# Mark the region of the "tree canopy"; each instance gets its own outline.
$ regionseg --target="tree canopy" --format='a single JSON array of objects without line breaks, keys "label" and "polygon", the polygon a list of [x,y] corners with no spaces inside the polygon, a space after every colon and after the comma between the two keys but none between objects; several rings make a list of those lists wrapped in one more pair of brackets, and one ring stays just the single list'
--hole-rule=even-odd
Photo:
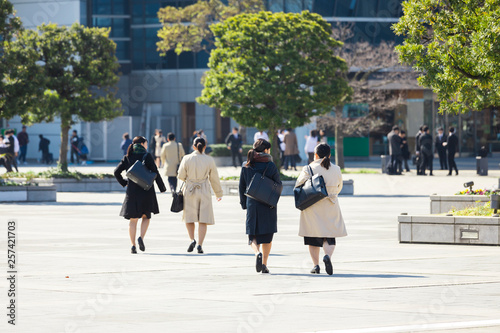
[{"label": "tree canopy", "polygon": [[432,89],[440,97],[440,111],[456,113],[482,109],[493,106],[500,106],[500,0],[464,0],[460,1],[444,0],[408,0],[403,3],[404,16],[393,27],[396,34],[405,36],[404,44],[397,47],[400,59],[404,63],[409,64],[422,73],[418,80],[421,85]]},{"label": "tree canopy", "polygon": [[106,28],[88,28],[76,23],[70,27],[59,27],[54,24],[42,25],[36,30],[26,30],[19,34],[17,39],[6,44],[6,58],[11,59],[20,59],[19,64],[9,70],[7,85],[10,107],[3,110],[3,115],[7,118],[17,115],[21,116],[23,123],[51,122],[58,116],[61,120],[61,143],[59,163],[63,170],[67,169],[68,130],[78,121],[86,121],[95,122],[114,118],[122,114],[121,103],[115,96],[115,86],[118,81],[117,71],[119,65],[115,56],[116,44],[108,38],[110,29]]},{"label": "tree canopy", "polygon": [[[310,122],[311,117],[331,112],[333,107],[350,93],[350,89],[341,74],[347,70],[346,61],[335,55],[335,50],[343,45],[331,37],[331,27],[321,16],[305,11],[299,14],[262,12],[255,14],[242,14],[212,26],[211,29],[216,37],[215,42],[216,49],[212,51],[209,63],[209,70],[204,80],[204,88],[198,102],[220,109],[223,116],[234,118],[240,125],[269,130],[269,136],[273,142],[273,147],[277,148],[276,133],[277,129],[285,127],[298,127]],[[273,156],[277,156],[279,149],[273,149]]]},{"label": "tree canopy", "polygon": [[182,8],[178,8],[170,6],[161,9],[158,13],[158,17],[163,26],[158,33],[160,40],[157,44],[158,49],[161,53],[161,55],[165,55],[167,51],[174,49],[177,54],[187,51],[192,51],[196,52],[203,51],[209,51],[213,46],[214,40],[210,25],[223,21],[230,17],[243,13],[249,13],[258,12],[265,9],[262,0],[231,0],[227,1],[219,0],[198,0],[196,3]]},{"label": "tree canopy", "polygon": [[4,83],[5,77],[10,67],[14,65],[13,63],[8,61],[4,55],[5,44],[11,41],[22,28],[22,24],[19,18],[15,16],[15,12],[12,3],[6,0],[0,0],[0,113],[3,108],[5,101],[7,100]]}]

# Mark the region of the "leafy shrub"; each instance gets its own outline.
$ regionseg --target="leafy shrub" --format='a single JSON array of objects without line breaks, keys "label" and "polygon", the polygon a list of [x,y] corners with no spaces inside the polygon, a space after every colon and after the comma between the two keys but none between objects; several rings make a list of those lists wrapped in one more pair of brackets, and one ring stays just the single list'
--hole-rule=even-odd
[{"label": "leafy shrub", "polygon": [[[228,149],[226,144],[211,144],[213,145],[209,145],[212,149],[212,153],[211,151],[210,156],[215,157],[231,157],[231,151]],[[252,149],[252,145],[244,145],[242,146],[243,152],[242,151],[243,159],[246,160],[246,157],[249,150]]]}]

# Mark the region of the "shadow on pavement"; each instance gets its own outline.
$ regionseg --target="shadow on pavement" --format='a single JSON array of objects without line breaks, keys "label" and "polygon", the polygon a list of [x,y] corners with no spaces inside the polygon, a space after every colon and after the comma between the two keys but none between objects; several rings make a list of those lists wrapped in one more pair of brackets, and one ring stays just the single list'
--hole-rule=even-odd
[{"label": "shadow on pavement", "polygon": [[[151,255],[172,256],[250,256],[254,257],[256,255],[249,253],[251,254],[235,253],[206,253],[202,254],[194,253],[187,253],[183,254],[177,253],[143,253],[143,255]],[[276,254],[270,254],[271,257],[285,256],[286,255]]]},{"label": "shadow on pavement", "polygon": [[[386,279],[393,278],[427,278],[429,277],[423,276],[408,275],[390,274],[336,274],[334,273],[331,277],[345,278],[382,278]],[[299,274],[289,273],[287,274],[277,273],[271,275],[284,276],[289,276],[312,277],[330,277],[329,275],[325,275],[324,273],[320,274],[305,274],[307,273]]]}]

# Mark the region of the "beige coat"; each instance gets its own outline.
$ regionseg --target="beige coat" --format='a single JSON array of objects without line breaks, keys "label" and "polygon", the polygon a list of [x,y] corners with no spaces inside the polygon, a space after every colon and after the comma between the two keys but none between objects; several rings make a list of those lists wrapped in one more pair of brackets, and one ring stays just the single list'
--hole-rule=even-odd
[{"label": "beige coat", "polygon": [[202,154],[196,150],[183,158],[180,164],[178,178],[186,183],[183,188],[184,199],[183,221],[186,223],[199,222],[209,224],[214,224],[215,222],[213,214],[212,199],[210,184],[217,198],[221,198],[223,195],[219,177],[215,162],[212,157]]},{"label": "beige coat", "polygon": [[[310,166],[314,174],[319,174],[323,176],[329,197],[323,199],[305,210],[301,211],[300,218],[300,225],[299,236],[316,237],[340,237],[347,236],[345,225],[339,205],[337,197],[343,186],[343,182],[340,168],[332,164],[328,170],[320,165],[322,159],[311,162]],[[301,172],[296,183],[296,187],[302,185],[311,177],[308,166],[305,166]]]},{"label": "beige coat", "polygon": [[299,154],[297,139],[297,135],[293,132],[289,132],[285,134],[284,138],[285,148],[284,155],[286,156],[295,155]]},{"label": "beige coat", "polygon": [[177,177],[177,167],[180,163],[185,154],[184,148],[183,148],[182,144],[175,141],[170,141],[165,144],[162,147],[160,156],[162,164],[164,168],[164,175],[168,177]]},{"label": "beige coat", "polygon": [[164,135],[161,136],[157,135],[155,137],[155,156],[158,157],[159,157],[161,153],[161,149],[164,143],[165,144],[167,141]]}]

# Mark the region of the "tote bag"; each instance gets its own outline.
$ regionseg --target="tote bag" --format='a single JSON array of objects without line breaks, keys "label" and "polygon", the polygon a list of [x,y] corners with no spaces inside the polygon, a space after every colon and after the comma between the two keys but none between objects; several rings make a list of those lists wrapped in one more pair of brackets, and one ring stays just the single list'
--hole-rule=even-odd
[{"label": "tote bag", "polygon": [[295,188],[294,190],[295,204],[296,208],[300,210],[304,210],[318,202],[324,198],[328,196],[327,190],[323,176],[319,175],[314,175],[312,170],[309,165],[309,170],[312,177],[306,181],[303,185]]},{"label": "tote bag", "polygon": [[148,153],[143,155],[142,161],[138,160],[128,169],[126,174],[127,178],[135,183],[140,186],[143,190],[148,191],[153,185],[156,178],[157,174],[156,172],[152,172],[145,164],[145,159]]},{"label": "tote bag", "polygon": [[276,207],[280,197],[283,188],[282,184],[276,182],[269,178],[265,176],[267,170],[267,166],[263,174],[256,172],[252,178],[245,192],[245,195],[269,206],[272,208]]}]

